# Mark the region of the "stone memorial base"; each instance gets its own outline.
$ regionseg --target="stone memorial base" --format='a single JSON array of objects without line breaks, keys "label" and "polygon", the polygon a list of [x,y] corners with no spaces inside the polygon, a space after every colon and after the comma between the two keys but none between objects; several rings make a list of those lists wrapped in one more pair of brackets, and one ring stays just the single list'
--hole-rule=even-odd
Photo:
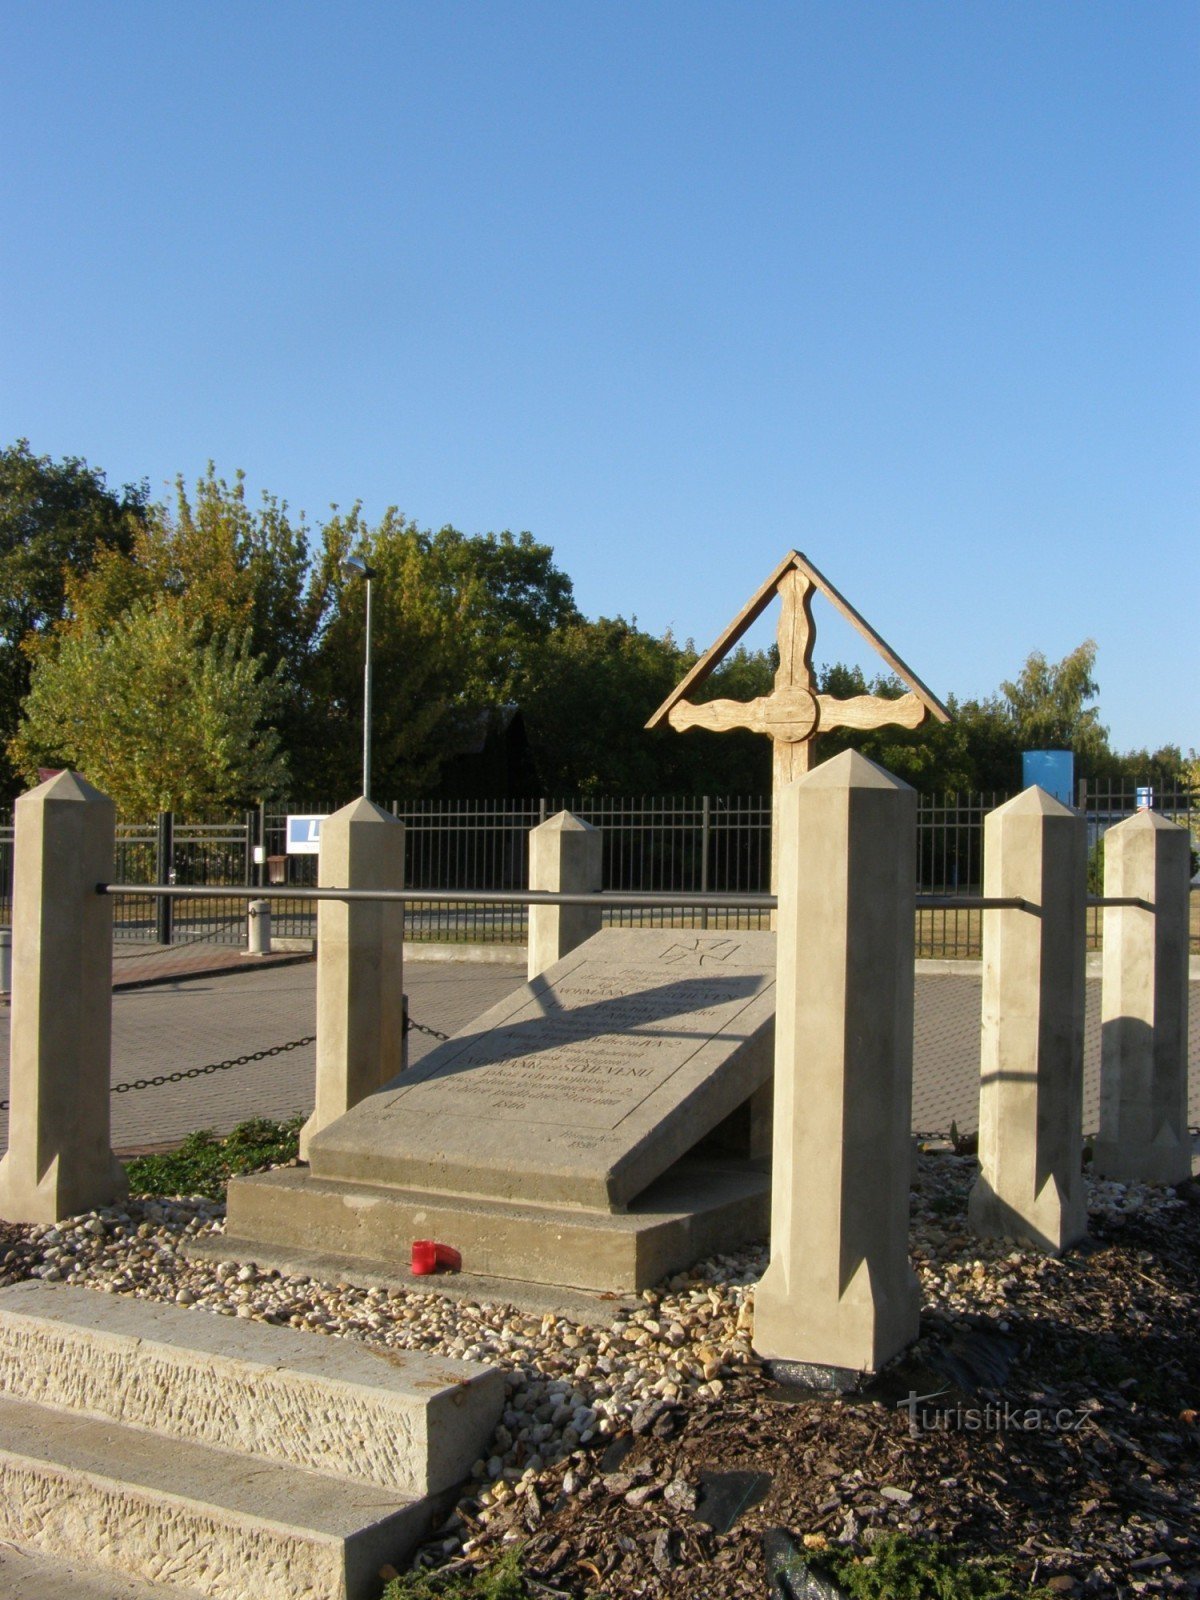
[{"label": "stone memorial base", "polygon": [[774,1029],[774,939],[771,934],[609,929],[598,934],[315,1136],[308,1147],[310,1166],[232,1180],[229,1188],[225,1251],[260,1260],[274,1246],[338,1257],[388,1273],[407,1271],[414,1239],[435,1239],[461,1251],[465,1273],[614,1294],[636,1292],[712,1253],[767,1235],[769,1227],[768,1129]]},{"label": "stone memorial base", "polygon": [[616,1294],[636,1293],[708,1256],[769,1234],[770,1176],[746,1163],[707,1164],[686,1162],[656,1182],[625,1212],[533,1206],[323,1180],[302,1169],[286,1169],[235,1180],[230,1189],[227,1229],[219,1253],[226,1258],[263,1260],[263,1245],[283,1246],[345,1259],[363,1270],[393,1277],[409,1272],[412,1240],[431,1238],[455,1246],[472,1275]]}]

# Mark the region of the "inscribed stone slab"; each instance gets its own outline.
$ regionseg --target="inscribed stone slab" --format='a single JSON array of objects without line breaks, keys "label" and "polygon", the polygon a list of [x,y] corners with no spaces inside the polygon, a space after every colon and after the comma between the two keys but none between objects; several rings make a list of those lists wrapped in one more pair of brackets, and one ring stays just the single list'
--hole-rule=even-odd
[{"label": "inscribed stone slab", "polygon": [[602,931],[315,1137],[309,1151],[313,1175],[363,1183],[539,1203],[621,1209],[736,1109],[771,1076],[774,1008],[774,937],[768,933],[609,929]]}]

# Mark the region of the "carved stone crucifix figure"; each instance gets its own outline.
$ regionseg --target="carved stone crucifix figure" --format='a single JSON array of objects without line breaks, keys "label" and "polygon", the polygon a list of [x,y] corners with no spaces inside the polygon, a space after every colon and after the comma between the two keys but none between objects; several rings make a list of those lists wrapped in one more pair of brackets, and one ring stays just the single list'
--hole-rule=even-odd
[{"label": "carved stone crucifix figure", "polygon": [[[773,881],[779,798],[784,785],[806,773],[813,763],[814,742],[820,732],[842,727],[867,730],[891,724],[915,729],[930,712],[942,723],[950,720],[945,707],[825,578],[798,552],[792,551],[648,721],[648,729],[666,722],[679,731],[698,726],[719,732],[744,729],[771,737],[773,745]],[[815,591],[820,590],[908,686],[909,692],[895,699],[868,694],[842,699],[816,692],[812,661],[815,633],[811,607]],[[695,705],[684,696],[704,682],[777,594],[783,604],[778,630],[779,664],[772,693],[748,702],[719,699]]]}]

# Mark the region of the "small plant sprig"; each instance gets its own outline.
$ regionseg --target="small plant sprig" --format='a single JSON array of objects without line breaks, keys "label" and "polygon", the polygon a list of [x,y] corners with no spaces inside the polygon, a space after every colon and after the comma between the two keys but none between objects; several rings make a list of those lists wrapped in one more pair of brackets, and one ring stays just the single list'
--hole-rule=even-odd
[{"label": "small plant sprig", "polygon": [[460,1570],[442,1573],[436,1571],[406,1574],[393,1577],[386,1586],[381,1600],[530,1600],[530,1591],[521,1573],[521,1551],[514,1547],[503,1554],[497,1562],[482,1570],[464,1573]]},{"label": "small plant sprig", "polygon": [[1015,1573],[1012,1562],[1000,1557],[969,1556],[961,1547],[937,1541],[918,1539],[901,1532],[877,1539],[866,1556],[831,1553],[823,1558],[832,1578],[851,1600],[1042,1600],[1052,1592],[1041,1587],[1032,1590]]}]

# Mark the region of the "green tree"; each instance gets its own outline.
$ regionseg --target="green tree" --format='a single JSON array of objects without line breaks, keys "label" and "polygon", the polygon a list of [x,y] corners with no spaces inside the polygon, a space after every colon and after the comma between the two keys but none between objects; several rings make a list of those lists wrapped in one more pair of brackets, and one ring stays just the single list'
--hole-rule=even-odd
[{"label": "green tree", "polygon": [[164,597],[172,601],[199,643],[247,637],[251,654],[263,658],[274,683],[274,718],[285,753],[300,743],[306,723],[305,686],[325,598],[313,571],[304,519],[292,520],[287,505],[264,491],[257,506],[248,502],[243,473],[237,472],[232,483],[218,477],[212,462],[192,489],[177,477],[172,505],[150,505],[129,547],[103,551],[89,569],[67,580],[64,618],[36,649],[54,648],[63,636],[110,631],[137,603],[153,608]]},{"label": "green tree", "polygon": [[1084,759],[1099,760],[1108,753],[1107,731],[1099,722],[1099,708],[1085,704],[1099,692],[1093,675],[1097,652],[1096,642],[1088,639],[1057,663],[1050,663],[1041,651],[1031,652],[1015,682],[1004,682],[1001,686],[1022,750],[1069,749]]},{"label": "green tree", "polygon": [[365,601],[361,581],[345,577],[341,565],[347,554],[359,554],[378,574],[373,582],[373,779],[376,792],[408,797],[435,790],[441,763],[457,746],[462,728],[484,708],[520,699],[538,653],[557,630],[577,618],[569,578],[554,565],[552,550],[526,533],[468,536],[449,526],[435,534],[422,530],[393,507],[373,526],[356,503],[346,514],[336,511],[321,529],[322,542],[310,586],[317,622],[303,687],[304,725],[293,747],[296,771],[304,773],[309,792],[340,796],[356,783],[360,760]]},{"label": "green tree", "polygon": [[[1009,792],[1019,787],[1021,773],[1020,746],[1015,725],[1006,705],[996,697],[962,701],[949,694],[946,704],[951,720],[944,724],[929,716],[916,730],[889,726],[863,732],[839,728],[819,738],[818,757],[823,760],[845,748],[854,748],[924,793]],[[866,692],[893,699],[905,690],[895,677],[881,676],[868,683],[860,669],[836,664],[820,672],[821,689],[842,698]]]},{"label": "green tree", "polygon": [[106,552],[84,573],[67,577],[64,611],[65,629],[110,626],[137,599],[153,603],[161,595],[176,597],[207,637],[249,629],[253,651],[273,661],[293,661],[307,650],[312,629],[305,595],[311,566],[305,521],[291,522],[287,505],[265,491],[257,509],[247,503],[243,472],[237,471],[232,486],[217,476],[212,462],[190,493],[182,477],[176,478],[174,506],[148,505],[131,542]]},{"label": "green tree", "polygon": [[1148,784],[1160,792],[1189,786],[1188,763],[1179,746],[1167,745],[1152,752],[1145,748],[1118,753],[1110,752],[1107,758],[1094,764],[1090,774],[1102,779],[1121,780],[1129,787]]},{"label": "green tree", "polygon": [[645,722],[690,665],[670,639],[656,639],[622,618],[580,620],[560,629],[547,641],[523,690],[522,703],[535,758],[545,791],[558,796],[663,792],[678,786],[670,780],[679,752],[670,746],[683,746],[692,735],[682,736],[671,730],[645,731]]},{"label": "green tree", "polygon": [[365,601],[363,581],[343,573],[341,563],[348,554],[359,554],[377,574],[373,582],[373,785],[378,794],[416,796],[434,787],[456,692],[455,667],[460,658],[452,582],[431,556],[432,538],[390,507],[377,525],[369,525],[357,504],[346,514],[335,513],[324,526],[314,585],[322,600],[320,624],[304,684],[305,722],[296,747],[296,768],[305,775],[307,792],[338,798],[351,792],[359,785],[363,688]]},{"label": "green tree", "polygon": [[162,596],[154,606],[139,600],[108,630],[89,628],[69,632],[36,660],[19,730],[9,746],[14,765],[32,783],[39,767],[72,767],[110,796],[126,816],[144,818],[164,809],[191,812],[243,803],[282,792],[287,771],[278,751],[278,736],[268,723],[277,686],[251,651],[248,632],[203,638],[202,625],[185,617],[177,600]]},{"label": "green tree", "polygon": [[[147,516],[147,487],[127,485],[119,495],[107,489],[104,473],[71,456],[57,462],[33,454],[26,439],[0,451],[0,752],[16,731],[20,701],[28,690],[31,672],[31,646],[66,614],[68,579],[88,571],[106,551],[128,552]],[[0,754],[0,795],[12,794],[17,777]]]},{"label": "green tree", "polygon": [[[544,791],[562,796],[642,793],[709,794],[764,793],[769,787],[771,766],[769,742],[748,732],[714,733],[704,730],[645,729],[647,719],[697,660],[693,644],[678,645],[671,635],[654,637],[623,618],[580,619],[549,637],[520,696]],[[764,655],[738,649],[705,684],[704,696],[749,699],[770,689],[772,669]]]},{"label": "green tree", "polygon": [[554,565],[552,547],[536,542],[528,531],[515,536],[509,531],[469,537],[446,525],[428,544],[431,567],[445,585],[445,596],[457,620],[455,634],[462,653],[459,692],[463,701],[499,705],[515,699],[542,645],[557,630],[580,620],[570,578]]},{"label": "green tree", "polygon": [[176,480],[175,506],[170,512],[160,509],[142,546],[142,558],[160,591],[185,597],[188,614],[202,619],[206,631],[215,635],[248,628],[253,651],[273,664],[283,663],[286,677],[311,647],[316,597],[307,594],[311,562],[304,518],[293,523],[286,504],[264,491],[256,508],[247,503],[243,471],[236,472],[232,486],[217,476],[212,461],[190,496],[182,476]]}]

